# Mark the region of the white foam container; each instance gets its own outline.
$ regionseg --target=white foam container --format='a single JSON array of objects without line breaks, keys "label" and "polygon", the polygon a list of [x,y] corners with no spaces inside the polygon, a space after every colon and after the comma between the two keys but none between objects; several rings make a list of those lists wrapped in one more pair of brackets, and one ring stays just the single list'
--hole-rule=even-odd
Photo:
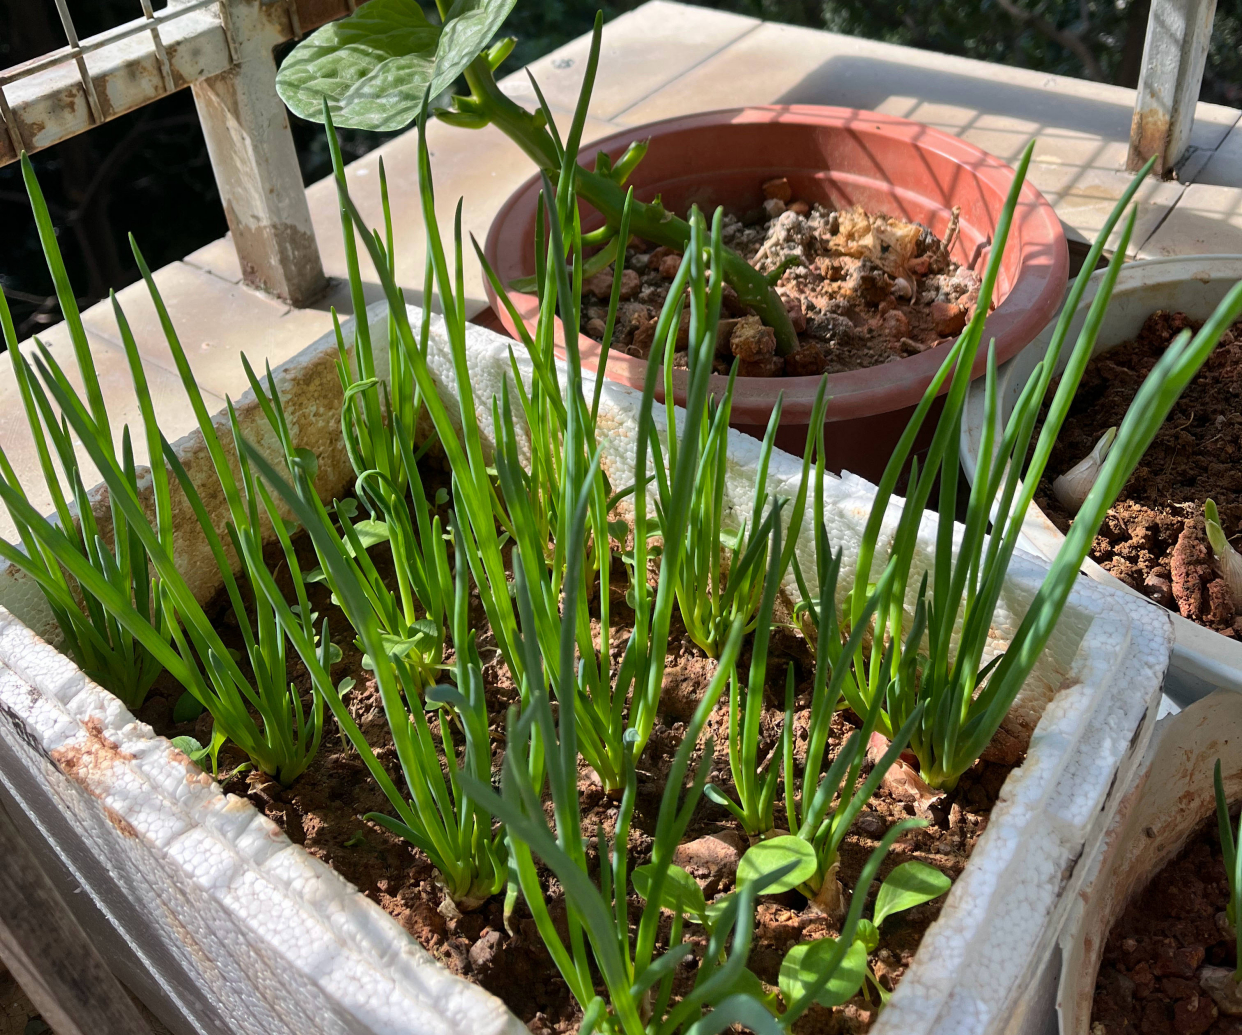
[{"label": "white foam container", "polygon": [[[0,569],[0,683],[0,786],[79,905],[84,920],[124,978],[176,1032],[212,1035],[516,1035],[524,1029],[497,999],[442,969],[393,920],[329,869],[292,844],[245,801],[227,795],[51,646],[57,630],[37,590],[16,570]],[[1081,878],[1075,861],[1095,850],[1150,738],[1172,640],[1170,616],[1142,600],[1081,579],[1042,658],[1011,710],[1007,730],[1029,744],[1026,762],[1006,781],[985,833],[874,1032],[879,1035],[1000,1033],[1051,1008],[1051,996],[1034,996]],[[352,480],[339,432],[340,391],[331,336],[318,340],[275,373],[297,442],[319,454],[319,491],[336,494]],[[848,474],[827,484],[826,517],[833,544],[844,548],[843,588],[853,580],[849,564],[871,507],[874,486]],[[604,461],[616,485],[632,470],[639,395],[610,382],[603,389],[600,424]],[[475,327],[469,341],[471,375],[485,440],[490,440],[490,399],[509,372],[509,340]],[[1048,569],[1045,561],[1016,554],[992,630],[991,651],[1003,649]],[[749,513],[759,442],[731,433],[727,500],[738,516]],[[182,512],[177,561],[202,599],[219,583],[204,546]],[[196,483],[209,488],[215,480],[198,434],[179,441],[177,449]],[[770,465],[768,490],[792,497],[801,460],[777,451]],[[429,357],[445,399],[456,401],[446,343],[437,330]],[[254,401],[244,396],[238,412],[245,433],[263,443],[262,418]],[[930,565],[936,528],[930,519],[920,531],[919,562]],[[799,543],[804,570],[813,571],[809,521]],[[883,536],[895,531],[900,500],[891,505]],[[217,490],[207,495],[207,506],[222,510]]]},{"label": "white foam container", "polygon": [[[1205,320],[1227,293],[1242,277],[1242,255],[1208,255],[1134,261],[1122,266],[1094,348],[1096,355],[1134,338],[1149,315],[1156,310],[1183,311],[1195,319]],[[1165,692],[1180,705],[1187,705],[1219,688],[1242,691],[1242,644],[1174,614],[1175,644]],[[998,424],[1003,424],[1013,408],[1030,372],[1046,353],[1056,320],[1052,321],[1036,340],[998,370]],[[968,478],[974,481],[985,417],[983,380],[972,383],[961,433],[960,455]],[[1032,504],[1023,527],[1023,543],[1034,553],[1051,561],[1065,538],[1041,510]],[[1061,372],[1101,282],[1103,271],[1097,271],[1092,277],[1077,310],[1056,371]],[[1142,596],[1088,558],[1082,570],[1097,581],[1137,597]]]},{"label": "white foam container", "polygon": [[1227,796],[1232,803],[1242,796],[1242,696],[1225,690],[1200,700],[1178,713],[1161,719],[1140,769],[1123,797],[1107,833],[1094,854],[1085,858],[1082,892],[1075,898],[1060,938],[1061,965],[1057,1004],[1061,1035],[1089,1035],[1096,979],[1106,939],[1113,925],[1133,896],[1141,892],[1159,870],[1179,853],[1192,833],[1215,812],[1213,771],[1219,757]]}]

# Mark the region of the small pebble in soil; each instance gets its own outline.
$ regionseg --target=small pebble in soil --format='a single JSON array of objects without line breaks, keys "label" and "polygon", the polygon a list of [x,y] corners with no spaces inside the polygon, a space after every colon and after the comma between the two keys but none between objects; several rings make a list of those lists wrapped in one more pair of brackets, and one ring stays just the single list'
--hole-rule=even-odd
[{"label": "small pebble in soil", "polygon": [[865,836],[874,840],[880,840],[888,829],[887,824],[881,816],[873,812],[863,811],[858,816],[855,822],[856,829]]}]

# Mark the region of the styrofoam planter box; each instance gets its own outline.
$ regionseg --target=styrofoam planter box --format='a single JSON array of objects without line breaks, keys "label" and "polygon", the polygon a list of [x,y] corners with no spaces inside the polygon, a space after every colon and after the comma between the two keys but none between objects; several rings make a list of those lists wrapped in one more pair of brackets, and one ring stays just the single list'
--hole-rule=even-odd
[{"label": "styrofoam planter box", "polygon": [[[522,1025],[493,997],[439,967],[388,915],[300,848],[243,800],[224,796],[213,782],[44,641],[57,633],[37,592],[15,570],[0,573],[0,743],[0,780],[93,906],[84,908],[127,981],[178,1031],[230,1035],[392,1035],[517,1033]],[[941,1032],[1000,1033],[1039,1010],[1029,994],[1034,976],[1044,971],[1067,908],[1082,880],[1075,861],[1095,849],[1149,739],[1173,636],[1167,612],[1082,579],[1075,588],[1062,620],[1007,720],[1008,731],[1029,745],[1026,761],[1005,784],[985,832],[891,1002],[874,1027],[877,1035]],[[332,496],[352,480],[339,432],[340,392],[333,339],[327,336],[279,368],[275,375],[297,442],[319,454],[319,491]],[[605,466],[617,485],[633,470],[638,394],[607,382],[599,420]],[[848,474],[826,485],[828,533],[850,563],[871,507],[873,486]],[[509,371],[511,341],[476,327],[470,331],[470,369],[485,440],[491,439],[490,399]],[[1044,577],[1046,563],[1019,553],[1014,558],[992,630],[991,650],[1003,650]],[[739,517],[748,514],[760,444],[731,432],[727,501]],[[209,598],[218,583],[203,544],[182,515],[176,558],[200,597]],[[778,451],[769,466],[768,491],[792,497],[801,460]],[[202,490],[215,482],[198,434],[178,442],[178,452]],[[455,403],[447,344],[437,328],[428,355],[443,396]],[[270,448],[256,403],[244,396],[238,412],[245,434]],[[921,530],[918,563],[930,567],[935,528],[930,518]],[[798,546],[805,571],[814,571],[809,521]],[[900,501],[893,501],[883,535],[896,529]],[[383,308],[373,306],[369,318],[382,328]],[[211,491],[206,503],[220,512],[219,492]],[[852,582],[852,570],[841,571],[842,589]]]},{"label": "styrofoam planter box", "polygon": [[[1098,354],[1135,338],[1147,317],[1156,310],[1181,311],[1200,321],[1208,317],[1230,289],[1242,278],[1242,255],[1211,255],[1194,257],[1139,260],[1122,266],[1092,354]],[[1188,704],[1219,688],[1242,691],[1242,644],[1174,614],[1175,644],[1165,691],[1180,705]],[[998,370],[998,424],[1007,419],[1031,371],[1046,353],[1055,325],[1055,319],[1033,343]],[[972,383],[961,434],[961,460],[972,483],[978,459],[985,416],[982,380]],[[1032,504],[1024,522],[1023,541],[1035,553],[1051,561],[1065,538],[1041,510]],[[1094,273],[1077,310],[1056,371],[1061,373],[1101,282],[1104,270]],[[1082,569],[1092,578],[1137,597],[1142,596],[1088,558]]]},{"label": "styrofoam planter box", "polygon": [[1213,773],[1216,760],[1220,759],[1227,798],[1234,803],[1242,794],[1242,695],[1219,691],[1160,722],[1141,766],[1122,798],[1109,829],[1095,853],[1085,859],[1082,892],[1073,903],[1060,939],[1062,965],[1057,1003],[1062,1035],[1089,1035],[1096,980],[1107,936],[1126,905],[1184,846],[1190,835],[1215,812]]}]

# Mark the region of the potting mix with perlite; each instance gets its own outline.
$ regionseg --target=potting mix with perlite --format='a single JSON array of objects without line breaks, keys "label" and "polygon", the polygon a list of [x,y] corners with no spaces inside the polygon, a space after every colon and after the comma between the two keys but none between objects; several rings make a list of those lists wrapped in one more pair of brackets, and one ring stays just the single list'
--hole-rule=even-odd
[{"label": "potting mix with perlite", "polygon": [[[809,376],[859,369],[895,361],[953,341],[973,313],[980,284],[979,275],[949,258],[957,232],[957,209],[942,240],[923,225],[868,212],[858,206],[836,210],[794,198],[787,178],[764,182],[762,209],[725,217],[724,242],[775,283],[798,337],[799,348],[787,356],[777,354],[775,332],[728,287],[724,297],[725,317],[719,322],[715,372],[727,375],[736,357],[740,377]],[[637,241],[627,247],[613,347],[644,360],[650,355],[658,318],[681,259],[680,252]],[[583,283],[582,332],[596,340],[603,339],[614,271],[610,266]],[[673,365],[684,367],[689,322],[683,322]]]}]

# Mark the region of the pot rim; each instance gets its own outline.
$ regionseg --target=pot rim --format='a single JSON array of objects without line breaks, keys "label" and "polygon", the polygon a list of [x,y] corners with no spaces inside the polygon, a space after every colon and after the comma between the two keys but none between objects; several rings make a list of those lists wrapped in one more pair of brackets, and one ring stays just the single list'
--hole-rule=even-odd
[{"label": "pot rim", "polygon": [[[583,147],[580,162],[603,150],[615,158],[632,140],[667,138],[697,128],[778,123],[862,131],[887,137],[948,158],[1003,199],[1012,184],[1013,168],[987,152],[941,130],[897,116],[843,107],[796,104],[743,106],[677,116],[621,130]],[[1062,304],[1070,263],[1062,226],[1051,205],[1028,179],[1023,185],[1018,212],[1011,227],[1008,247],[1019,255],[1011,288],[988,318],[983,339],[996,338],[998,363],[1010,358],[1028,344]],[[944,350],[934,349],[880,366],[828,375],[828,423],[895,411],[917,404],[943,362]],[[782,395],[784,424],[808,421],[821,380],[820,376],[738,379],[733,402],[734,423],[764,425]],[[483,254],[499,275],[528,244],[514,244],[512,225],[532,219],[541,180],[537,171],[505,201],[489,227]],[[647,361],[612,351],[607,360],[607,377],[641,388]],[[488,278],[484,280],[489,302],[510,334],[516,335],[517,328]],[[595,370],[601,354],[598,343],[579,335],[583,368]],[[521,316],[538,312],[533,295],[510,291],[510,297]],[[973,365],[972,377],[981,377],[987,364],[983,349]],[[676,371],[673,379],[679,401],[684,391],[685,372]],[[557,353],[564,359],[562,325],[556,320]],[[713,374],[712,387],[722,394],[728,378]]]},{"label": "pot rim", "polygon": [[[1242,691],[1242,643],[1199,625],[1172,611],[1175,639],[1173,667],[1210,686]],[[1213,279],[1213,271],[1223,267],[1223,279],[1242,279],[1242,254],[1218,253],[1193,256],[1169,256],[1137,260],[1122,265],[1112,297],[1149,289],[1154,281],[1148,271],[1158,272],[1155,283],[1173,283],[1196,279],[1206,283]],[[983,389],[977,382],[970,387],[960,440],[960,457],[968,480],[973,484],[982,434]],[[1051,561],[1065,537],[1033,501],[1024,520],[1022,535],[1040,555]],[[1111,574],[1088,556],[1081,569],[1092,578],[1144,600],[1149,599]],[[1031,344],[1031,363],[1042,357],[1059,316],[1059,312]],[[1094,271],[1076,312],[1085,313],[1091,304],[1106,270]],[[998,400],[997,422],[1009,415],[1013,398],[1001,388]],[[1102,334],[1096,345],[1096,354],[1121,344],[1118,340],[1101,346]],[[998,385],[1008,386],[1009,370],[998,371]]]}]

